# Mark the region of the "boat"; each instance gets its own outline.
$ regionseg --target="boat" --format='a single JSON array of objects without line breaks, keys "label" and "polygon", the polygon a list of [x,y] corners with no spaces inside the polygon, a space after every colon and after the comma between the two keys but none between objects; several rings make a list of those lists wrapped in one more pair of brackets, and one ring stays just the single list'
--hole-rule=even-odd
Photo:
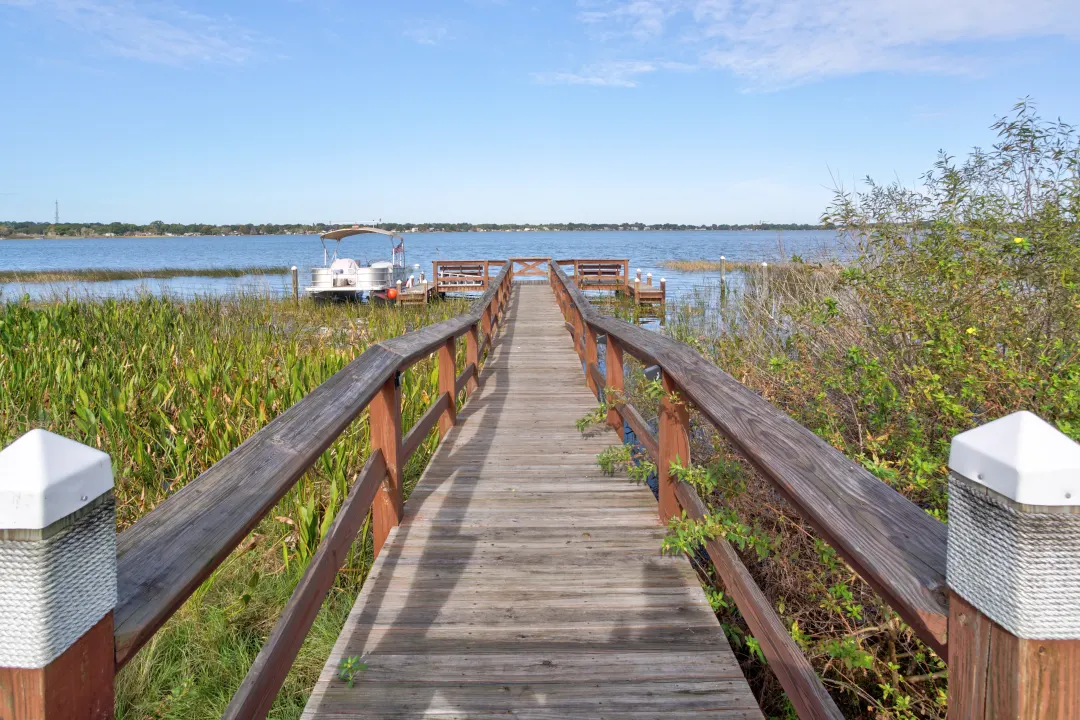
[{"label": "boat", "polygon": [[[397,282],[406,283],[404,239],[400,234],[372,227],[354,226],[323,233],[320,237],[323,247],[323,267],[311,267],[311,285],[305,288],[305,293],[316,299],[361,301],[366,293],[369,300],[391,301],[397,298]],[[375,234],[389,237],[391,242],[391,255],[389,261],[364,262],[340,256],[341,242],[346,238],[364,234]],[[332,249],[327,246],[327,240],[335,242]]]}]

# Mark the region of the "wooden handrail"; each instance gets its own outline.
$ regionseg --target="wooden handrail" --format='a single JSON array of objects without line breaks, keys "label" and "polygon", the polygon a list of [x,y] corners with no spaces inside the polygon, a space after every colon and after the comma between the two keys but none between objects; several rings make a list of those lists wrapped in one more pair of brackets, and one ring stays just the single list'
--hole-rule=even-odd
[{"label": "wooden handrail", "polygon": [[336,516],[266,641],[225,711],[222,720],[244,720],[266,717],[330,589],[366,517],[378,490],[386,475],[387,465],[380,450],[371,453],[343,505]]},{"label": "wooden handrail", "polygon": [[[795,642],[729,542],[722,536],[705,542],[705,549],[723,581],[725,588],[735,601],[753,637],[757,639],[770,667],[777,677],[801,720],[843,720],[844,717],[803,652]],[[675,485],[675,495],[689,518],[702,520],[708,513],[707,507],[692,486],[679,480]]]},{"label": "wooden handrail", "polygon": [[552,282],[563,303],[593,331],[616,338],[621,348],[648,365],[659,365],[679,390],[743,455],[894,609],[928,645],[945,658],[948,611],[945,590],[946,533],[944,524],[937,520],[686,345],[659,334],[600,314],[555,262],[551,266]]},{"label": "wooden handrail", "polygon": [[116,668],[124,666],[179,607],[248,534],[345,429],[395,376],[451,339],[471,331],[489,311],[497,317],[504,307],[505,287],[512,277],[512,267],[507,264],[479,299],[461,316],[374,345],[345,367],[117,537],[118,571],[114,635]]}]

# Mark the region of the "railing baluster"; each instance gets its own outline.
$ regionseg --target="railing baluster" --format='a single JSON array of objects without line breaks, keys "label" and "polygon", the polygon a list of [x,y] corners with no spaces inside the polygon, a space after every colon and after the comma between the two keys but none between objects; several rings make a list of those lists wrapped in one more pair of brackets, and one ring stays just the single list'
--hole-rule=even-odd
[{"label": "railing baluster", "polygon": [[662,371],[662,381],[664,393],[661,402],[659,425],[659,456],[657,465],[659,514],[662,521],[666,522],[671,518],[680,515],[680,509],[674,488],[675,477],[671,474],[671,464],[675,462],[684,467],[690,465],[689,430],[689,414],[686,405],[680,398],[676,399],[673,395],[678,392],[678,388],[666,371]]},{"label": "railing baluster", "polygon": [[480,365],[479,360],[478,324],[473,324],[465,335],[466,339],[466,366],[473,364],[477,371],[467,382],[466,387],[466,397],[471,396],[479,387],[478,381],[479,369]]},{"label": "railing baluster", "polygon": [[447,408],[439,418],[439,437],[441,441],[456,423],[456,340],[452,336],[438,350],[438,382],[440,394],[448,394],[449,400]]},{"label": "railing baluster", "polygon": [[600,398],[600,390],[593,378],[589,367],[595,364],[598,368],[598,352],[596,334],[591,327],[585,326],[585,353],[586,373],[585,373],[587,385],[596,397]]},{"label": "railing baluster", "polygon": [[396,373],[382,387],[369,404],[371,450],[381,450],[386,464],[386,477],[372,506],[373,521],[372,528],[374,555],[378,555],[392,528],[400,523],[403,513],[403,496],[401,468],[402,444],[400,373]]},{"label": "railing baluster", "polygon": [[[606,339],[606,358],[605,362],[607,396],[605,400],[612,404],[623,402],[624,380],[623,350],[618,341],[609,334]],[[621,415],[614,407],[610,407],[607,414],[607,422],[618,434],[620,438],[624,440],[624,424]]]}]

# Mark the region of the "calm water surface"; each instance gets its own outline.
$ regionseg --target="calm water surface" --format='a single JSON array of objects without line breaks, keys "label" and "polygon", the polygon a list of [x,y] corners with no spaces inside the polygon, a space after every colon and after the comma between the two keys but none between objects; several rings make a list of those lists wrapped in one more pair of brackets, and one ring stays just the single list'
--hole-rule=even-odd
[{"label": "calm water surface", "polygon": [[[505,258],[512,256],[548,256],[562,258],[629,258],[631,269],[667,278],[669,293],[681,293],[716,274],[681,273],[660,267],[665,259],[717,259],[722,255],[731,260],[774,262],[798,254],[808,259],[837,255],[836,235],[831,231],[662,231],[640,232],[533,232],[426,233],[406,234],[406,260],[410,268],[416,263],[430,276],[432,260]],[[307,282],[311,265],[322,265],[322,248],[318,236],[210,236],[202,237],[0,240],[0,270],[23,270],[203,268],[298,265],[303,286]],[[278,294],[292,292],[288,276],[272,277],[213,278],[197,277],[93,283],[40,284],[0,283],[0,299],[11,299],[27,293],[36,298],[68,292],[98,296],[123,294],[137,291],[168,292],[186,296],[203,293],[222,294],[240,290]],[[341,255],[369,261],[387,259],[390,254],[389,237],[369,235],[349,238],[342,243]]]}]

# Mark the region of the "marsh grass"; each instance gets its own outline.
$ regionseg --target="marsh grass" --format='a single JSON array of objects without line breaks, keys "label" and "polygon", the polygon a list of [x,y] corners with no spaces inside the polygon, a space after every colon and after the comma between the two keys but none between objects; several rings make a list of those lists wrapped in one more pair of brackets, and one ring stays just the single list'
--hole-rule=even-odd
[{"label": "marsh grass", "polygon": [[[718,272],[722,270],[729,272],[760,272],[764,262],[770,271],[780,271],[789,270],[794,264],[806,264],[796,257],[796,260],[775,262],[771,260],[751,261],[746,261],[695,259],[671,259],[662,261],[661,266],[667,269],[685,272]],[[818,263],[819,268],[824,265],[822,263]]]},{"label": "marsh grass", "polygon": [[[185,300],[147,295],[97,301],[65,299],[0,303],[0,447],[32,428],[41,427],[105,451],[112,457],[116,487],[118,531],[125,529],[376,342],[461,313],[467,305],[460,300],[403,308],[362,305],[320,305],[246,296]],[[219,718],[271,629],[369,452],[366,411],[354,422],[117,678],[117,716],[121,718]],[[297,718],[371,564],[370,535],[366,527],[352,550],[270,716],[277,718]],[[402,377],[403,427],[409,428],[429,406],[438,389],[436,363],[430,358],[419,362]],[[405,490],[411,490],[435,446],[434,434],[410,460],[405,470]]]},{"label": "marsh grass", "polygon": [[96,282],[149,279],[168,279],[182,277],[234,278],[252,275],[283,275],[289,272],[290,268],[282,266],[248,266],[235,268],[168,268],[141,270],[85,269],[27,271],[23,270],[0,270],[0,282],[23,283]]}]

